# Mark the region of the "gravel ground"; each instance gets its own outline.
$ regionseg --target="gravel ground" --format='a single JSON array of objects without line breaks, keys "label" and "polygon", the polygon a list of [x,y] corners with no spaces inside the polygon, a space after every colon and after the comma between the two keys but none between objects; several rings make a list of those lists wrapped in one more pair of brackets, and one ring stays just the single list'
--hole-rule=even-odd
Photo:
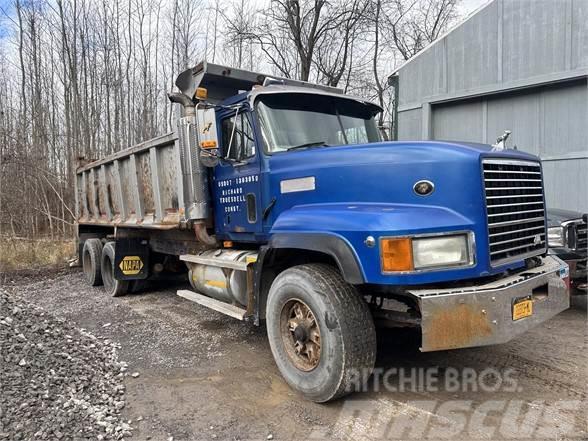
[{"label": "gravel ground", "polygon": [[131,434],[131,426],[122,421],[120,413],[125,405],[125,388],[122,377],[127,364],[117,361],[117,343],[99,339],[83,329],[76,329],[64,320],[55,318],[44,310],[0,289],[0,395],[0,439],[20,440],[39,439],[45,440],[78,439],[120,439]]},{"label": "gravel ground", "polygon": [[[434,390],[387,389],[371,383],[365,391],[326,405],[310,404],[286,386],[273,362],[263,327],[257,328],[196,305],[174,295],[179,286],[155,287],[146,292],[120,298],[108,298],[102,289],[87,287],[80,272],[67,270],[34,274],[29,272],[0,276],[0,282],[20,305],[24,301],[46,308],[45,315],[29,320],[35,327],[47,319],[61,336],[55,353],[66,351],[72,356],[76,347],[85,361],[76,364],[97,373],[98,380],[87,386],[88,404],[106,405],[115,420],[111,421],[114,427],[125,421],[133,427],[131,440],[278,440],[339,439],[352,440],[445,438],[462,439],[587,439],[587,376],[588,333],[585,302],[507,344],[489,347],[420,354],[413,335],[395,332],[380,332],[377,368],[384,371],[408,369],[434,370],[445,385]],[[57,438],[48,431],[58,429],[66,440],[100,433],[94,419],[85,415],[83,410],[70,417],[74,428],[60,427],[58,416],[47,425],[44,412],[31,412],[33,417],[17,417],[36,429],[22,432],[3,415],[1,431],[11,439],[36,439],[29,435],[43,428],[49,440]],[[445,383],[455,368],[479,376],[491,369],[501,373],[509,369],[515,378],[516,389],[483,390],[472,388],[450,389]],[[2,414],[11,415],[27,415],[20,408],[36,390],[2,376]],[[103,383],[111,394],[124,380],[126,405],[119,415],[94,392]],[[133,375],[115,376],[121,370],[114,357],[117,350]],[[82,380],[67,376],[58,390],[69,400],[68,385]],[[390,422],[400,422],[404,418],[412,432],[390,429]],[[14,372],[20,361],[10,355],[10,372]],[[520,431],[534,420],[537,427],[528,433]],[[82,349],[90,340],[97,345],[93,352]],[[2,337],[2,359],[7,356],[4,333]],[[64,362],[58,358],[41,362],[45,365]],[[94,427],[92,432],[78,433],[83,426]],[[452,412],[446,407],[456,403],[463,406]],[[65,334],[72,336],[76,346],[63,339]],[[6,395],[6,390],[19,391],[19,396]],[[89,331],[78,333],[69,323]],[[457,429],[453,426],[464,421],[469,424]],[[64,322],[49,319],[48,314],[61,318]],[[76,399],[83,395],[76,386]],[[508,423],[513,414],[517,424]],[[481,420],[481,410],[489,410]]]}]

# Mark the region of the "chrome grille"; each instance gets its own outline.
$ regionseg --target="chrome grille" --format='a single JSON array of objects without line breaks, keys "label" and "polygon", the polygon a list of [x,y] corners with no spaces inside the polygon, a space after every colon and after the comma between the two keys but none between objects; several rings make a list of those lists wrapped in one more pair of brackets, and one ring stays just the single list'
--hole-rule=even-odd
[{"label": "chrome grille", "polygon": [[545,212],[541,165],[535,162],[490,159],[483,161],[483,168],[488,224],[490,255],[491,265],[496,266],[543,253],[546,249],[545,224]]},{"label": "chrome grille", "polygon": [[583,251],[588,248],[588,244],[587,223],[580,221],[578,221],[570,225],[569,229],[568,238],[568,243],[570,248],[575,251]]}]

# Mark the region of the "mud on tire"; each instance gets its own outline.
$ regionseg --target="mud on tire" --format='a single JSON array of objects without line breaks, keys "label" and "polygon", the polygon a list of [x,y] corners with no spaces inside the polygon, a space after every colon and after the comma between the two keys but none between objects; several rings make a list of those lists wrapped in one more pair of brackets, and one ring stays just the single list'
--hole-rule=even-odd
[{"label": "mud on tire", "polygon": [[[346,283],[336,269],[326,264],[306,264],[291,268],[278,275],[270,289],[267,305],[267,332],[273,356],[282,375],[289,385],[310,400],[317,402],[330,401],[354,391],[358,376],[369,375],[374,366],[376,354],[376,332],[371,314],[364,300],[354,287]],[[298,316],[305,317],[306,323],[316,322],[318,328],[307,326],[299,332]],[[315,334],[311,347],[300,342],[309,342],[311,333]],[[300,361],[296,355],[307,354]],[[316,353],[320,354],[317,362]]]}]

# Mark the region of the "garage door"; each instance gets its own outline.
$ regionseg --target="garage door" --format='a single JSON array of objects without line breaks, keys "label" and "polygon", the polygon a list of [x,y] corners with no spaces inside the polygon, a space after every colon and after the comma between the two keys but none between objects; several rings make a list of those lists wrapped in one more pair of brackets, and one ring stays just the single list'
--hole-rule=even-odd
[{"label": "garage door", "polygon": [[516,146],[520,150],[539,155],[544,162],[546,193],[548,206],[588,211],[588,88],[585,80],[558,84],[530,89],[523,93],[506,93],[478,99],[432,106],[432,135],[435,140],[456,140],[491,143],[506,130],[513,131],[508,146]]}]

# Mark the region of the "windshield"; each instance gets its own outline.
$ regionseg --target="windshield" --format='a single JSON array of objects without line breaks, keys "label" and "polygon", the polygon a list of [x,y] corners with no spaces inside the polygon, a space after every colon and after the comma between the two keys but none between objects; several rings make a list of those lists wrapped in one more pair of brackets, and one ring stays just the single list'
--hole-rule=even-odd
[{"label": "windshield", "polygon": [[256,107],[258,113],[266,150],[270,153],[302,148],[377,142],[381,140],[374,117],[377,107],[348,99],[314,94],[286,93],[263,95],[257,100]]}]

